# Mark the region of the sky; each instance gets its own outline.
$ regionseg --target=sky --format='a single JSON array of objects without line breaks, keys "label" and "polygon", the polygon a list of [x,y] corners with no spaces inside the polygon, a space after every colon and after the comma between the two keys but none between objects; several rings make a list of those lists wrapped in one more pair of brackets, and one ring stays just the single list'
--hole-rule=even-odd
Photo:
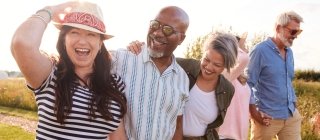
[{"label": "sky", "polygon": [[[222,0],[142,0],[88,0],[99,4],[103,12],[107,33],[114,35],[114,38],[105,41],[108,50],[113,50],[123,48],[132,41],[136,40],[145,41],[150,20],[154,19],[158,11],[165,6],[173,5],[178,6],[185,10],[189,14],[190,23],[185,40],[174,52],[175,56],[179,57],[183,57],[187,47],[199,37],[204,35],[216,29],[232,27],[232,31],[239,34],[244,32],[248,32],[248,40],[252,39],[255,34],[262,33],[273,35],[274,22],[277,15],[281,12],[288,10],[294,10],[304,18],[304,22],[301,25],[302,32],[294,42],[292,48],[294,53],[295,63],[295,69],[306,70],[320,70],[320,43],[318,42],[320,38],[317,33],[320,33],[320,1],[316,0]],[[0,5],[0,14],[1,18],[0,27],[0,70],[11,71],[20,71],[12,56],[10,50],[10,45],[13,34],[20,24],[37,11],[47,5],[54,5],[67,0],[10,0]],[[40,48],[50,54],[57,54],[55,47],[58,36],[58,30],[51,24],[49,24],[44,34]]]}]

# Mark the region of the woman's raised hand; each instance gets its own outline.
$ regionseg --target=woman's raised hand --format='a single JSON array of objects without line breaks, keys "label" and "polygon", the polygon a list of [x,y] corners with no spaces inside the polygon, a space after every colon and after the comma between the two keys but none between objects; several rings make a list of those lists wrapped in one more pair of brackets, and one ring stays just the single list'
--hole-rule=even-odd
[{"label": "woman's raised hand", "polygon": [[133,41],[130,43],[129,44],[127,47],[127,50],[133,53],[133,54],[137,54],[136,55],[140,53],[142,49],[142,46],[146,43],[142,42],[141,42],[137,40],[135,41]]}]

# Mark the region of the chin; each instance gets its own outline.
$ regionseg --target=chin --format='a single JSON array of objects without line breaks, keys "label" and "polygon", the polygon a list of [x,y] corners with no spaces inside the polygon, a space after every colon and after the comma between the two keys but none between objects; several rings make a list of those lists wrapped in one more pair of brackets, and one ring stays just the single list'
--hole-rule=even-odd
[{"label": "chin", "polygon": [[149,52],[150,57],[155,58],[160,58],[164,56],[164,53],[157,52],[149,48],[148,50]]}]

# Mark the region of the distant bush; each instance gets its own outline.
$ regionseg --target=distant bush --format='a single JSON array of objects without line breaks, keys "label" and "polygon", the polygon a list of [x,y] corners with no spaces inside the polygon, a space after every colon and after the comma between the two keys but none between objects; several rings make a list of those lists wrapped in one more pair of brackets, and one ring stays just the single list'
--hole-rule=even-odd
[{"label": "distant bush", "polygon": [[36,103],[35,102],[35,98],[33,92],[26,87],[26,84],[24,78],[11,78],[4,80],[0,80],[0,105],[10,107],[20,108],[23,109],[36,111],[37,109]]},{"label": "distant bush", "polygon": [[293,84],[294,84],[295,89],[297,97],[298,108],[301,115],[303,117],[302,122],[301,128],[302,138],[304,140],[319,140],[320,136],[318,136],[313,132],[314,126],[314,125],[311,121],[311,120],[316,114],[320,112],[320,82],[306,82],[302,80],[295,80]]},{"label": "distant bush", "polygon": [[313,82],[317,81],[320,82],[320,73],[319,71],[311,70],[296,70],[295,73],[295,79],[300,80],[311,81],[315,81]]}]

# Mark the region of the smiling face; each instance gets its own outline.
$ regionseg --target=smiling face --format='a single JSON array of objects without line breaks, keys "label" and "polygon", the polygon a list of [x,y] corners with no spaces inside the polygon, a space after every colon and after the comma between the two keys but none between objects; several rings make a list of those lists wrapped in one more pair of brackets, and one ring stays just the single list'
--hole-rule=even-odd
[{"label": "smiling face", "polygon": [[174,33],[168,36],[163,33],[163,27],[169,27],[169,23],[164,20],[162,21],[165,21],[161,23],[159,19],[159,25],[160,25],[158,29],[154,29],[150,24],[150,26],[148,38],[148,44],[149,48],[150,56],[154,58],[158,58],[171,56],[173,52],[179,44],[179,42],[181,38],[181,33],[177,32]]},{"label": "smiling face", "polygon": [[218,78],[219,74],[221,74],[223,71],[225,67],[224,61],[224,57],[217,51],[216,50],[211,48],[207,48],[204,52],[203,56],[201,60],[201,64],[200,67],[201,71],[201,75],[204,79],[209,80],[214,80],[214,79]]},{"label": "smiling face", "polygon": [[100,34],[93,32],[77,28],[73,28],[69,31],[68,31],[65,37],[65,42],[66,50],[67,54],[71,61],[74,65],[75,69],[80,68],[93,68],[93,66],[95,58],[101,47],[102,42]]},{"label": "smiling face", "polygon": [[185,34],[184,34],[187,29],[188,25],[188,18],[186,14],[183,10],[176,7],[167,7],[160,11],[160,12],[156,18],[150,22],[150,23],[147,40],[149,53],[152,58],[167,58],[171,57],[173,52],[176,48],[176,47],[182,43],[185,37]]},{"label": "smiling face", "polygon": [[295,38],[300,34],[298,33],[301,33],[300,27],[300,23],[296,22],[295,20],[291,20],[287,26],[280,26],[279,29],[278,34],[279,38],[283,44],[283,45],[287,47],[291,47]]}]

